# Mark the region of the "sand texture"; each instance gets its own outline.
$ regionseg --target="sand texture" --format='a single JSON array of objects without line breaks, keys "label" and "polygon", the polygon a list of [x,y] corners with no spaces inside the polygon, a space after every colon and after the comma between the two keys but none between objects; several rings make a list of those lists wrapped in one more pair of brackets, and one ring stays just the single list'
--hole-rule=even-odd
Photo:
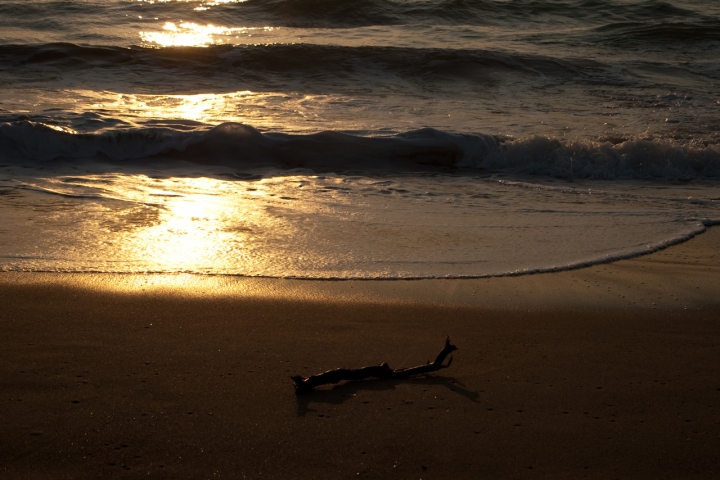
[{"label": "sand texture", "polygon": [[[713,229],[689,242],[642,258],[563,273],[469,281],[325,282],[155,276],[0,274],[0,477],[9,479],[148,478],[649,478],[720,478],[720,229]],[[436,358],[448,333],[457,347],[451,368],[417,379],[350,382],[296,397],[289,375],[308,375],[339,367],[353,368],[387,362],[394,368],[414,366]]]}]

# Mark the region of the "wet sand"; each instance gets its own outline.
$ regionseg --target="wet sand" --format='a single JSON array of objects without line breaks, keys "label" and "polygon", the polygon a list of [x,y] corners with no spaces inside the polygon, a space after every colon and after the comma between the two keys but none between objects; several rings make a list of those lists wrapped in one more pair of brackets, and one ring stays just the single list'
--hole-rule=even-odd
[{"label": "wet sand", "polygon": [[[0,274],[0,470],[3,478],[424,478],[720,478],[720,229],[714,228],[688,242],[648,256],[569,272],[497,279],[376,282],[322,282],[189,276]],[[289,376],[387,362],[393,367],[413,366],[435,358],[448,334],[459,348],[449,369],[416,380],[350,382],[296,397]]]}]

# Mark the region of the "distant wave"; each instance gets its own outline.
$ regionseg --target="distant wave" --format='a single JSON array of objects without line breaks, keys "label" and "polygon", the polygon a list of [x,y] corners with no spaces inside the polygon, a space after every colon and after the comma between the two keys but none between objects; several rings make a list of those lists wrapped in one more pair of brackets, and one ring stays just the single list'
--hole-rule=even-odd
[{"label": "distant wave", "polygon": [[[649,80],[634,73],[632,69],[598,59],[570,57],[475,49],[416,48],[367,46],[351,47],[332,45],[292,44],[146,48],[142,47],[84,46],[68,43],[53,43],[40,45],[0,45],[0,73],[24,82],[36,78],[40,81],[55,81],[60,77],[69,89],[76,85],[101,90],[174,93],[185,93],[210,88],[214,91],[246,89],[267,91],[291,88],[322,92],[368,88],[397,90],[399,81],[404,81],[423,91],[449,87],[471,92],[489,86],[496,86],[511,78],[514,83],[556,83],[613,86],[645,86]],[[608,31],[608,41],[629,45],[653,31],[650,27],[625,25]],[[720,75],[717,60],[690,64],[684,68],[696,75],[712,79]],[[717,38],[720,47],[720,23],[717,30],[707,29],[706,38]],[[665,31],[661,29],[655,36],[662,37]],[[648,42],[661,44],[650,37]],[[667,66],[655,63],[656,69]]]},{"label": "distant wave", "polygon": [[[329,28],[418,23],[477,25],[492,25],[515,24],[519,21],[544,23],[555,20],[562,20],[569,23],[610,20],[615,21],[629,21],[640,18],[651,22],[664,21],[699,21],[707,18],[703,2],[685,3],[682,8],[668,1],[650,0],[629,3],[609,0],[430,0],[417,1],[397,0],[358,0],[350,2],[345,0],[248,0],[239,5],[226,4],[217,9],[217,13],[257,25],[272,25],[304,28],[313,27]],[[161,6],[163,10],[171,6]]]},{"label": "distant wave", "polygon": [[710,42],[720,42],[720,21],[716,19],[696,22],[626,22],[610,23],[594,29],[604,43],[623,45],[627,46],[629,43],[645,45]]},{"label": "distant wave", "polygon": [[[399,24],[423,22],[479,25],[521,21],[546,21],[556,17],[569,21],[607,18],[622,21],[638,18],[658,21],[702,18],[702,4],[685,4],[684,8],[667,1],[650,0],[630,3],[604,0],[513,0],[433,0],[415,1],[393,0],[249,0],[239,3],[233,2],[215,5],[205,14],[210,21],[215,16],[227,20],[242,21],[246,25],[270,25],[306,28],[311,27],[325,28]],[[47,22],[48,9],[52,8],[53,14],[77,16],[80,10],[91,15],[107,12],[107,5],[97,0],[83,2],[82,7],[67,2],[52,2],[42,3],[19,0],[10,0],[0,3],[0,16],[21,18],[34,24],[41,22],[42,28],[64,28],[61,22]],[[181,14],[187,11],[182,2],[146,2],[143,9],[147,16]],[[131,4],[113,6],[120,11],[133,12]]]},{"label": "distant wave", "polygon": [[[142,47],[84,46],[68,43],[53,43],[38,45],[0,45],[0,72],[27,81],[32,78],[51,80],[63,75],[66,86],[78,81],[85,87],[90,83],[97,89],[142,89],[144,94],[153,90],[155,85],[164,85],[162,92],[167,93],[168,84],[184,93],[211,82],[215,91],[224,86],[231,91],[239,87],[259,90],[286,89],[290,85],[326,91],[333,89],[334,82],[366,89],[369,81],[375,87],[397,88],[397,80],[410,82],[422,89],[445,84],[453,86],[459,82],[477,88],[500,83],[508,77],[516,81],[574,83],[594,85],[621,86],[645,85],[646,80],[615,64],[581,57],[565,57],[475,49],[416,48],[371,46],[351,47],[334,45],[290,44],[148,48]],[[627,25],[608,30],[609,42],[634,42],[633,29],[637,29],[636,35],[648,35],[651,27]],[[718,62],[705,62],[686,67],[697,74],[715,78],[718,74]],[[707,29],[707,37],[717,38],[720,46],[720,23],[717,30]],[[656,36],[664,36],[663,29]]]},{"label": "distant wave", "polygon": [[183,93],[197,91],[200,85],[212,84],[213,91],[246,89],[253,90],[284,90],[290,88],[322,92],[353,89],[398,89],[398,82],[405,82],[422,89],[449,86],[454,90],[458,84],[476,89],[499,84],[511,77],[513,81],[586,83],[624,86],[641,81],[612,66],[588,59],[568,59],[549,56],[477,50],[387,47],[352,47],[300,44],[197,47],[167,47],[163,48],[82,46],[65,43],[40,45],[0,45],[0,73],[24,79],[29,77],[53,80],[63,74],[65,85],[86,85],[91,81],[95,89],[119,91],[142,88],[142,92]]},{"label": "distant wave", "polygon": [[408,172],[433,170],[462,172],[483,170],[575,178],[664,178],[669,179],[720,178],[720,145],[680,146],[668,138],[610,138],[593,141],[565,141],[543,137],[513,140],[481,134],[455,134],[427,128],[388,137],[363,137],[330,131],[306,135],[262,133],[250,126],[236,123],[225,123],[208,130],[180,131],[164,128],[111,130],[96,134],[62,132],[40,123],[24,121],[0,124],[0,156],[4,161],[18,163],[58,161],[105,160],[133,163],[141,166],[144,159],[182,160],[201,164],[248,168],[274,167],[287,169],[304,168],[319,172]]},{"label": "distant wave", "polygon": [[364,72],[380,72],[406,78],[437,79],[450,78],[483,81],[483,73],[500,70],[510,73],[537,76],[582,76],[584,71],[605,68],[600,63],[584,60],[578,63],[566,60],[534,55],[512,54],[481,50],[463,50],[420,48],[371,47],[350,47],[301,44],[194,47],[169,47],[163,48],[83,46],[66,43],[54,43],[42,45],[0,45],[0,70],[18,69],[42,66],[63,70],[118,69],[137,72],[146,75],[176,73],[206,77],[210,72],[235,75],[239,78],[265,80],[267,73],[280,76],[292,74],[320,75],[324,77],[362,78]]}]

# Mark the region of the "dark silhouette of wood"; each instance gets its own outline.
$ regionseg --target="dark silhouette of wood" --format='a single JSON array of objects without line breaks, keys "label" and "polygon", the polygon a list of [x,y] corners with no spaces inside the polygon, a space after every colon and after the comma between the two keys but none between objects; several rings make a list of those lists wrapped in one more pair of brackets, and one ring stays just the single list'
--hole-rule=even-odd
[{"label": "dark silhouette of wood", "polygon": [[[401,369],[392,369],[386,362],[380,365],[363,367],[358,369],[336,369],[308,377],[296,376],[291,377],[295,384],[296,394],[299,395],[307,392],[320,385],[334,384],[344,380],[361,380],[369,378],[404,379],[414,376],[425,374],[449,367],[452,362],[452,357],[450,354],[457,349],[458,348],[450,343],[450,338],[448,335],[444,348],[437,356],[434,362],[419,366]],[[450,355],[447,365],[442,364],[449,355]]]}]

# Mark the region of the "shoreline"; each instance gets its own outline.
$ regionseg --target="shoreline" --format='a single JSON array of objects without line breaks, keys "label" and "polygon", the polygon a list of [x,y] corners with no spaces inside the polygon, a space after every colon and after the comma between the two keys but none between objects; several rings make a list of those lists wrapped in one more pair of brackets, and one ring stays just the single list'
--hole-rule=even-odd
[{"label": "shoreline", "polygon": [[494,308],[583,308],[611,310],[648,309],[681,310],[720,306],[720,255],[720,227],[709,227],[706,231],[683,242],[640,256],[576,269],[519,275],[478,278],[427,279],[327,280],[250,277],[223,275],[173,274],[18,272],[0,272],[0,288],[19,286],[78,289],[96,292],[111,292],[128,295],[176,295],[184,297],[222,297],[284,299],[315,301],[380,303],[403,303]]},{"label": "shoreline", "polygon": [[[566,272],[475,280],[440,280],[401,282],[323,282],[281,280],[67,274],[0,274],[0,403],[0,470],[5,478],[356,478],[717,478],[720,474],[720,361],[720,229],[711,229],[690,241],[643,257]],[[290,375],[310,375],[334,368],[355,368],[387,362],[394,368],[416,366],[434,358],[448,334],[459,348],[449,369],[415,379],[350,382],[321,388],[301,397],[295,396]]]}]

